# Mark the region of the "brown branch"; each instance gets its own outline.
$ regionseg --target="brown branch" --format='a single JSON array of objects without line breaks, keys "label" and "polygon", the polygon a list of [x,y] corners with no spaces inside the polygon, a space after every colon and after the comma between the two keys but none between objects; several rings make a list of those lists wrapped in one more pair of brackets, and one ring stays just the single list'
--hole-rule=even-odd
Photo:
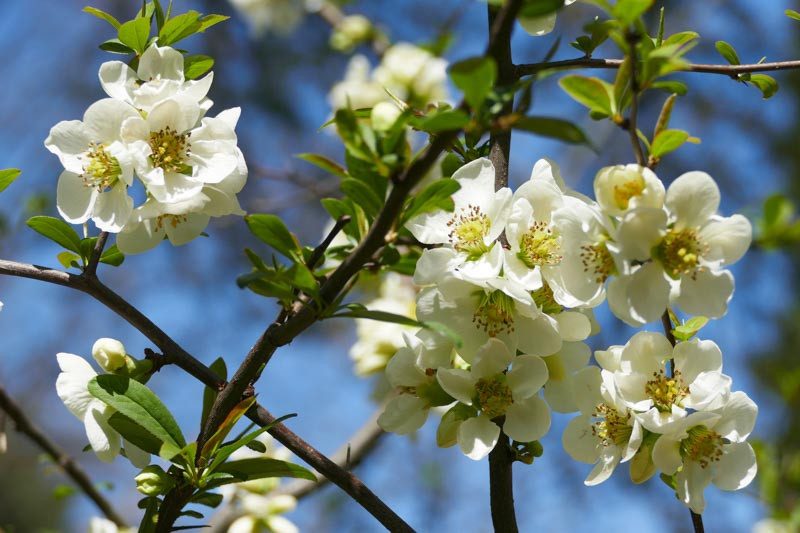
[{"label": "brown branch", "polygon": [[[572,59],[550,62],[523,64],[518,65],[514,67],[516,77],[531,75],[548,70],[573,69],[618,69],[624,60],[618,59],[584,58]],[[691,64],[684,67],[679,71],[726,75],[735,78],[740,74],[749,73],[799,69],[800,65],[800,60],[792,60],[790,61],[737,65],[699,64]]]},{"label": "brown branch", "polygon": [[[160,349],[169,363],[174,364],[211,388],[220,389],[225,383],[216,374],[183,349],[139,311],[118,295],[98,281],[88,280],[81,276],[41,266],[0,260],[0,274],[33,279],[63,286],[84,292],[101,302],[135,327]],[[279,442],[343,490],[391,531],[414,531],[356,477],[326,457],[282,424],[278,424],[268,431]],[[246,414],[250,419],[263,426],[271,423],[276,419],[263,407],[256,405]]]},{"label": "brown branch", "polygon": [[99,261],[109,235],[108,232],[103,231],[99,235],[84,273],[89,276],[95,276]]},{"label": "brown branch", "polygon": [[0,409],[8,415],[10,419],[14,421],[17,430],[28,437],[51,458],[96,505],[106,517],[120,527],[126,527],[124,519],[114,511],[109,502],[99,493],[86,473],[71,457],[52,441],[35,425],[28,419],[23,410],[8,394],[0,383]]},{"label": "brown branch", "polygon": [[638,137],[638,109],[640,88],[637,78],[637,64],[636,47],[639,37],[638,35],[631,33],[626,33],[626,37],[630,51],[630,72],[631,78],[630,83],[631,93],[632,93],[629,119],[627,123],[627,128],[633,148],[637,162],[639,166],[644,166],[646,161],[642,147]]}]

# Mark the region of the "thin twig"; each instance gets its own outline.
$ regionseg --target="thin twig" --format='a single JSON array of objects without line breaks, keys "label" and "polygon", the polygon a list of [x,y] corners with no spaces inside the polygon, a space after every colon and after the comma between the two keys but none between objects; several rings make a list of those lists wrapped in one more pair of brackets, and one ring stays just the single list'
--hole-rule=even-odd
[{"label": "thin twig", "polygon": [[348,215],[343,215],[337,219],[333,227],[321,244],[317,246],[313,251],[308,261],[307,266],[308,268],[313,270],[317,264],[322,258],[325,252],[330,246],[332,242],[342,229],[351,221],[351,217]]},{"label": "thin twig", "polygon": [[99,261],[109,235],[108,232],[102,231],[99,235],[84,273],[85,275],[95,277]]},{"label": "thin twig", "polygon": [[35,425],[28,419],[23,410],[8,394],[0,383],[0,407],[14,422],[17,430],[28,437],[52,459],[97,506],[107,518],[120,527],[126,527],[124,519],[114,511],[109,502],[99,493],[86,473],[71,457],[52,441]]},{"label": "thin twig", "polygon": [[[539,63],[521,64],[515,66],[515,73],[517,77],[531,75],[548,70],[573,69],[618,69],[624,61],[620,59],[610,59],[581,57],[573,59]],[[703,64],[697,63],[684,66],[679,71],[701,73],[718,74],[736,78],[739,74],[771,71],[790,70],[800,68],[800,60],[790,60],[790,61],[737,65]]]}]

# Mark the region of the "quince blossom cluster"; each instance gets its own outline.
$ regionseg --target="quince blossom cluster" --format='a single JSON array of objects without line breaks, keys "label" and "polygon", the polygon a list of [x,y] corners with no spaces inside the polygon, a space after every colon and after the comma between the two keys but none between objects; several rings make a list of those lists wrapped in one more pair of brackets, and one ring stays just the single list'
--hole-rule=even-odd
[{"label": "quince blossom cluster", "polygon": [[[205,115],[213,103],[206,97],[213,79],[213,72],[198,80],[187,80],[184,75],[184,61],[181,53],[171,48],[152,45],[141,55],[136,72],[120,60],[107,62],[100,66],[99,76],[102,87],[109,97],[97,101],[87,109],[82,120],[63,121],[54,126],[45,142],[47,149],[58,156],[65,169],[59,177],[57,192],[57,210],[67,222],[81,224],[91,219],[100,230],[117,234],[117,246],[124,253],[139,253],[153,248],[166,237],[175,245],[184,244],[200,235],[212,217],[243,213],[236,196],[245,184],[247,168],[234,131],[240,112],[239,108],[228,109],[213,117]],[[135,190],[140,183],[144,190]]]},{"label": "quince blossom cluster", "polygon": [[733,276],[724,268],[739,259],[750,245],[751,226],[743,216],[719,217],[719,190],[710,175],[693,171],[678,177],[667,190],[651,170],[634,165],[606,167],[597,174],[594,184],[596,201],[567,189],[556,165],[545,158],[535,163],[530,179],[513,192],[508,187],[495,191],[494,167],[483,157],[464,165],[452,177],[461,187],[452,197],[454,210],[420,214],[405,225],[418,241],[428,246],[418,261],[413,280],[422,287],[417,297],[416,318],[423,322],[440,324],[461,340],[460,347],[430,329],[404,335],[405,344],[387,363],[386,378],[398,393],[388,404],[378,423],[385,429],[405,435],[422,427],[431,408],[449,406],[439,425],[437,440],[441,447],[458,444],[464,454],[475,460],[485,457],[499,441],[501,431],[524,448],[548,433],[552,411],[584,413],[568,425],[563,445],[577,459],[597,464],[586,484],[597,484],[609,476],[618,462],[637,457],[634,481],[644,481],[658,469],[675,477],[677,495],[698,514],[704,509],[703,490],[710,482],[732,491],[748,484],[755,475],[755,455],[745,440],[753,428],[757,407],[743,392],[731,392],[731,379],[723,374],[720,349],[711,341],[682,342],[674,348],[663,335],[642,332],[625,344],[594,355],[602,368],[587,366],[592,354],[584,340],[599,330],[591,311],[608,297],[611,311],[633,326],[660,319],[670,305],[692,314],[721,317],[733,292]]}]

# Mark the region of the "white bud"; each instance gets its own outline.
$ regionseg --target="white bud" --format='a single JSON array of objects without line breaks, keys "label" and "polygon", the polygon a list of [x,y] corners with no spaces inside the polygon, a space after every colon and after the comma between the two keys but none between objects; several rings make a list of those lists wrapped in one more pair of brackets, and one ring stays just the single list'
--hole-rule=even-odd
[{"label": "white bud", "polygon": [[371,114],[372,127],[377,131],[387,131],[392,127],[401,114],[400,110],[396,104],[388,102],[379,102],[373,108]]},{"label": "white bud", "polygon": [[124,346],[120,341],[109,338],[100,338],[94,344],[92,348],[92,356],[105,371],[111,373],[126,365],[126,351]]}]

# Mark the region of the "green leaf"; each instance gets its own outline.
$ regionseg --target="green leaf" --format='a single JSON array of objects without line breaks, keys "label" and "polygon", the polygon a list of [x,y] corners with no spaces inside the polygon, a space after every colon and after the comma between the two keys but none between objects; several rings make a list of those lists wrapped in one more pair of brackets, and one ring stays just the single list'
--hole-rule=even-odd
[{"label": "green leaf", "polygon": [[383,201],[367,184],[360,180],[353,178],[347,178],[340,183],[340,187],[343,193],[358,205],[363,208],[367,216],[371,219],[377,215],[383,205]]},{"label": "green leaf", "polygon": [[346,169],[337,163],[322,155],[309,153],[302,153],[295,156],[296,157],[312,164],[340,178],[345,179],[349,177]]},{"label": "green leaf", "polygon": [[61,265],[65,268],[80,268],[80,257],[68,251],[64,251],[57,254],[57,259]]},{"label": "green leaf", "polygon": [[417,215],[441,209],[448,211],[452,211],[454,207],[451,196],[461,188],[457,181],[446,178],[434,181],[414,197],[411,201],[403,214],[402,219],[403,223]]},{"label": "green leaf", "polygon": [[564,91],[575,100],[587,107],[592,111],[607,116],[611,116],[615,113],[612,107],[611,94],[613,94],[613,87],[609,84],[597,78],[575,75],[570,75],[560,79],[559,84]]},{"label": "green leaf", "polygon": [[249,458],[224,463],[217,469],[216,474],[228,474],[233,477],[228,480],[222,479],[223,483],[209,483],[206,487],[217,486],[234,482],[276,477],[305,479],[316,482],[316,476],[309,470],[303,467],[289,462],[268,458]]},{"label": "green leaf", "polygon": [[124,261],[125,257],[123,253],[118,249],[116,243],[102,253],[99,260],[101,263],[108,264],[112,266],[120,266]]},{"label": "green leaf", "polygon": [[233,427],[246,412],[255,404],[256,398],[254,395],[241,401],[230,411],[214,433],[205,443],[201,451],[201,457],[208,459],[214,454],[218,447],[223,441]]},{"label": "green leaf", "polygon": [[115,29],[119,29],[121,25],[119,21],[114,17],[108,13],[99,9],[89,6],[85,6],[82,11],[90,14],[107,22],[112,25]]},{"label": "green leaf", "polygon": [[672,93],[682,96],[686,94],[689,89],[685,83],[673,80],[663,80],[661,81],[657,81],[651,84],[651,88],[663,90]]},{"label": "green leaf", "polygon": [[251,232],[262,241],[270,246],[283,255],[291,259],[298,260],[301,256],[300,246],[298,242],[278,216],[270,214],[255,214],[245,216],[245,220]]},{"label": "green leaf", "polygon": [[205,32],[205,30],[212,26],[229,19],[231,17],[217,14],[210,14],[199,18],[200,26],[197,32]]},{"label": "green leaf", "polygon": [[653,5],[653,0],[619,0],[612,9],[612,13],[623,25],[627,25],[631,24],[644,14]]},{"label": "green leaf", "polygon": [[440,112],[421,121],[417,127],[421,130],[430,133],[439,133],[445,131],[464,129],[470,122],[470,118],[468,114],[459,109]]},{"label": "green leaf", "polygon": [[[211,408],[219,392],[206,386],[203,393],[203,402],[201,414],[201,426],[204,425],[207,419]],[[223,380],[227,380],[227,367],[225,361],[222,357],[219,357],[208,367]]]},{"label": "green leaf", "polygon": [[261,427],[238,440],[230,444],[220,447],[214,456],[214,461],[209,467],[209,471],[213,472],[221,465],[237,450],[254,442],[258,442],[256,438],[276,425],[288,419],[295,417],[297,414],[289,414],[281,417],[266,426]]},{"label": "green leaf", "polygon": [[724,41],[717,41],[715,44],[717,51],[727,60],[729,64],[734,65],[740,65],[740,60],[738,55],[732,46],[728,43]]},{"label": "green leaf", "polygon": [[11,168],[13,169],[8,169],[0,170],[0,192],[4,191],[7,187],[17,179],[21,173],[20,169]]},{"label": "green leaf", "polygon": [[261,454],[266,453],[267,449],[266,445],[260,441],[252,441],[245,444],[247,448]]},{"label": "green leaf", "polygon": [[198,78],[210,70],[214,65],[214,59],[205,55],[193,55],[189,56],[184,56],[184,77],[188,80],[190,80]]},{"label": "green leaf", "polygon": [[397,314],[383,311],[369,310],[357,304],[349,304],[346,311],[333,313],[330,318],[341,317],[367,319],[398,324],[411,327],[424,327],[424,324],[407,316]]},{"label": "green leaf", "polygon": [[134,54],[136,53],[133,49],[128,46],[124,44],[117,38],[113,38],[106,41],[100,44],[99,47],[101,50],[113,53],[122,54]]},{"label": "green leaf", "polygon": [[158,42],[160,46],[167,46],[179,41],[199,31],[201,24],[199,21],[200,13],[191,9],[186,13],[173,17],[165,22],[158,35]]},{"label": "green leaf", "polygon": [[679,32],[670,36],[665,40],[659,48],[666,46],[670,46],[675,45],[682,46],[691,43],[697,39],[699,39],[699,33],[692,31],[686,31],[682,32]]},{"label": "green leaf", "polygon": [[775,79],[770,76],[762,74],[751,74],[749,82],[761,90],[763,99],[767,99],[777,93],[779,87]]},{"label": "green leaf", "polygon": [[135,380],[122,376],[108,374],[95,376],[89,383],[88,388],[92,395],[131,419],[164,443],[182,449],[186,444],[183,434],[173,416],[157,396],[145,386]]},{"label": "green leaf", "polygon": [[116,412],[108,419],[109,425],[128,441],[134,445],[147,452],[154,455],[159,455],[163,444],[160,440],[133,420],[119,412]]},{"label": "green leaf", "polygon": [[[180,512],[179,516],[187,516],[198,519],[203,519],[204,515],[198,511],[190,510],[184,510]],[[194,529],[196,526],[180,526],[172,528],[172,531],[178,531],[182,529]]]},{"label": "green leaf", "polygon": [[790,223],[795,214],[796,210],[793,202],[781,193],[770,195],[765,201],[763,211],[763,223],[766,230],[776,226]]},{"label": "green leaf", "polygon": [[[163,9],[159,0],[153,0],[154,6],[155,7],[154,12],[156,20],[157,29],[159,33],[165,22],[165,17]],[[170,1],[170,7],[171,5],[171,0]]]},{"label": "green leaf", "polygon": [[540,135],[557,139],[570,143],[580,144],[581,143],[589,144],[589,140],[583,130],[576,125],[569,121],[557,118],[545,117],[526,116],[520,118],[514,122],[513,127],[517,129]]},{"label": "green leaf", "polygon": [[223,499],[223,495],[221,494],[208,492],[202,491],[204,492],[199,492],[192,496],[189,500],[190,504],[191,503],[202,505],[213,508],[219,506]]},{"label": "green leaf", "polygon": [[55,500],[62,500],[67,498],[76,493],[78,491],[74,487],[67,485],[58,485],[52,489],[52,495]]},{"label": "green leaf", "polygon": [[472,109],[479,109],[484,100],[494,85],[497,75],[497,65],[491,58],[483,57],[477,57],[458,62],[451,67],[450,74],[454,84],[462,91],[467,102]]},{"label": "green leaf", "polygon": [[88,237],[90,238],[85,238],[80,241],[81,256],[85,264],[88,262],[92,255],[98,239],[98,237]]},{"label": "green leaf", "polygon": [[79,255],[81,254],[80,243],[81,239],[75,230],[68,224],[62,220],[57,218],[45,216],[33,216],[25,223],[37,232],[55,242],[64,248]]},{"label": "green leaf", "polygon": [[651,149],[651,156],[658,159],[664,156],[664,155],[677,149],[689,139],[689,133],[683,130],[671,129],[667,129],[658,133],[653,141]]},{"label": "green leaf", "polygon": [[149,37],[151,23],[149,18],[139,18],[124,23],[118,29],[118,37],[121,42],[135,51],[141,55],[146,49]]},{"label": "green leaf", "polygon": [[800,13],[796,11],[788,9],[784,12],[787,17],[797,20],[800,20]]},{"label": "green leaf", "polygon": [[676,339],[682,341],[687,341],[697,334],[700,329],[707,323],[709,319],[703,316],[697,316],[691,318],[685,323],[676,327],[673,331],[673,334]]}]

